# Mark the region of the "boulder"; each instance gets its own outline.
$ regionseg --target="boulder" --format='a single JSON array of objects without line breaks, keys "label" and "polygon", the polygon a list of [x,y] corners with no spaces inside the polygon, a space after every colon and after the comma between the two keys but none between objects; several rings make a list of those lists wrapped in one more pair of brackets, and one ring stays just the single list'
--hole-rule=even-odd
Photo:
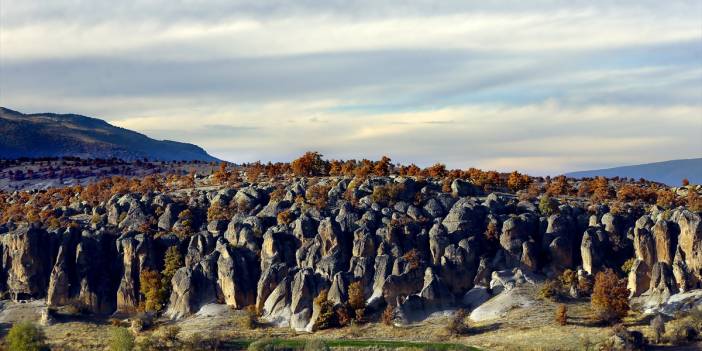
[{"label": "boulder", "polygon": [[475,186],[471,183],[465,180],[461,179],[455,179],[451,184],[451,190],[453,196],[458,197],[472,196],[477,194],[477,190]]},{"label": "boulder", "polygon": [[483,286],[475,286],[464,294],[461,301],[463,305],[466,309],[472,310],[476,308],[484,303],[491,298],[488,288]]}]

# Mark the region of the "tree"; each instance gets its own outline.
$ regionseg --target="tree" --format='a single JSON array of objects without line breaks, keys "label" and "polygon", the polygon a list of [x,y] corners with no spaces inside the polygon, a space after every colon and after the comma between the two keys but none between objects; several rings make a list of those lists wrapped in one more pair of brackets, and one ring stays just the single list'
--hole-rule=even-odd
[{"label": "tree", "polygon": [[309,151],[299,158],[291,162],[291,168],[294,174],[298,176],[304,176],[308,177],[317,176],[323,176],[327,174],[327,163],[322,159],[322,155],[317,152]]},{"label": "tree", "polygon": [[426,169],[427,172],[430,177],[439,178],[444,177],[447,173],[445,164],[437,163]]},{"label": "tree", "polygon": [[164,257],[164,268],[161,273],[162,277],[162,285],[166,286],[170,288],[171,284],[171,281],[177,270],[183,266],[183,258],[176,244],[169,247],[166,251]]},{"label": "tree", "polygon": [[380,161],[377,162],[374,167],[374,174],[377,176],[387,176],[390,174],[391,166],[392,166],[390,157],[384,156],[383,156]]},{"label": "tree", "polygon": [[361,281],[355,281],[350,284],[348,290],[348,300],[350,307],[355,310],[360,309],[364,309],[366,306],[364,295],[364,290]]},{"label": "tree", "polygon": [[531,183],[531,179],[528,175],[524,175],[514,170],[509,176],[507,181],[507,185],[509,189],[515,192],[517,191],[526,189]]},{"label": "tree", "polygon": [[566,177],[562,175],[555,177],[549,185],[547,191],[548,195],[569,195],[572,190],[572,188],[568,181]]},{"label": "tree", "polygon": [[630,307],[628,298],[629,294],[626,280],[620,279],[612,269],[608,269],[597,273],[591,299],[591,306],[596,315],[603,321],[610,323],[620,321],[628,312]]},{"label": "tree", "polygon": [[221,162],[218,170],[214,173],[213,174],[213,178],[217,184],[225,184],[230,177],[230,175],[228,171],[227,170],[227,163],[223,161],[224,162]]},{"label": "tree", "polygon": [[165,304],[166,300],[166,292],[163,287],[161,274],[158,271],[146,269],[141,271],[140,278],[140,289],[141,293],[144,297],[143,306],[144,311],[148,311],[157,312],[161,311]]},{"label": "tree", "polygon": [[5,342],[6,342],[10,351],[33,351],[46,350],[48,349],[45,343],[46,338],[42,330],[32,322],[20,322],[14,324],[5,338]]},{"label": "tree", "polygon": [[351,309],[355,312],[357,321],[359,321],[362,319],[365,312],[366,304],[363,287],[360,281],[357,281],[350,284],[348,290],[348,302]]},{"label": "tree", "polygon": [[690,183],[688,179],[686,178],[685,177],[682,181],[682,185],[684,186],[688,186]]},{"label": "tree", "polygon": [[591,198],[592,202],[600,202],[612,198],[615,194],[614,190],[610,188],[607,178],[602,177],[598,177],[591,182],[593,194]]}]

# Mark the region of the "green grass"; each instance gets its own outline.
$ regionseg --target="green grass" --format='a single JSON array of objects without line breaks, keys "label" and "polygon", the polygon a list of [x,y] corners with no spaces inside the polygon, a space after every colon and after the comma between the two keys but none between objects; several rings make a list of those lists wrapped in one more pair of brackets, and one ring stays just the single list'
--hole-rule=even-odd
[{"label": "green grass", "polygon": [[[328,340],[322,339],[327,346],[331,348],[339,348],[343,347],[352,348],[362,348],[375,347],[391,349],[402,348],[414,348],[430,350],[449,350],[472,351],[479,351],[479,349],[459,344],[451,343],[427,342],[394,341],[380,340],[348,339],[330,339]],[[303,339],[271,339],[270,341],[276,348],[285,349],[303,349],[307,340]],[[255,340],[238,340],[229,342],[227,346],[245,349]]]}]

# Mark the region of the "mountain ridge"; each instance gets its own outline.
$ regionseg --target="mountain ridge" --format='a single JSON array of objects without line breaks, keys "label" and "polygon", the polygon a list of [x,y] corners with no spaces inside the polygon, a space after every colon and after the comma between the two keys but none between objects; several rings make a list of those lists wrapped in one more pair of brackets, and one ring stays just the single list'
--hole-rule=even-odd
[{"label": "mountain ridge", "polygon": [[598,169],[569,172],[564,175],[577,178],[602,176],[609,177],[615,177],[615,176],[632,178],[636,179],[641,178],[666,184],[672,186],[680,185],[683,179],[687,179],[691,182],[697,184],[702,183],[702,158],[692,158],[688,159],[681,159],[661,161],[642,164],[620,166]]},{"label": "mountain ridge", "polygon": [[203,149],[197,145],[169,140],[157,140],[135,131],[112,125],[102,119],[75,114],[41,113],[26,114],[4,107],[0,107],[0,132],[5,136],[0,142],[0,158],[77,156],[87,158],[109,158],[113,157],[128,160],[132,160],[144,158],[167,161],[186,160],[217,161],[218,159],[210,155]]}]

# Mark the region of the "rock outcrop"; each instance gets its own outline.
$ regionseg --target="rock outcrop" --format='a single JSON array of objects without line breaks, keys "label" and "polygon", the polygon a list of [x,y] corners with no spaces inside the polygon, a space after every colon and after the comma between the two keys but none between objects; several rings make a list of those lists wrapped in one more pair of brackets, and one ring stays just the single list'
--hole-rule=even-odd
[{"label": "rock outcrop", "polygon": [[[479,196],[478,188],[464,180],[453,180],[450,192],[444,192],[442,184],[434,180],[414,180],[407,177],[371,177],[352,186],[349,178],[316,179],[328,190],[312,204],[309,179],[287,180],[280,184],[246,184],[239,189],[198,188],[161,194],[127,193],[93,205],[77,200],[66,213],[95,214],[89,223],[76,220],[70,227],[53,229],[9,223],[0,227],[0,292],[16,300],[46,298],[49,306],[77,305],[83,310],[101,314],[134,314],[146,301],[140,278],[146,270],[164,275],[166,250],[174,246],[182,259],[172,268],[162,289],[170,293],[164,307],[165,316],[176,319],[194,314],[204,306],[217,303],[240,309],[254,306],[269,323],[301,330],[311,330],[320,309],[313,301],[325,290],[330,303],[344,306],[349,299],[351,284],[358,283],[370,313],[378,315],[387,304],[396,308],[402,321],[413,322],[434,313],[461,307],[471,309],[473,319],[482,320],[501,315],[510,308],[529,305],[528,289],[546,277],[554,277],[569,268],[586,278],[606,268],[619,269],[626,260],[636,258],[627,279],[632,298],[645,300],[648,306],[663,305],[677,293],[699,290],[702,279],[702,237],[699,214],[680,207],[664,215],[654,210],[611,213],[606,206],[561,205],[554,214],[541,214],[535,201],[518,201],[514,195],[501,193]],[[399,189],[392,199],[380,198],[376,189],[393,184]]]}]

